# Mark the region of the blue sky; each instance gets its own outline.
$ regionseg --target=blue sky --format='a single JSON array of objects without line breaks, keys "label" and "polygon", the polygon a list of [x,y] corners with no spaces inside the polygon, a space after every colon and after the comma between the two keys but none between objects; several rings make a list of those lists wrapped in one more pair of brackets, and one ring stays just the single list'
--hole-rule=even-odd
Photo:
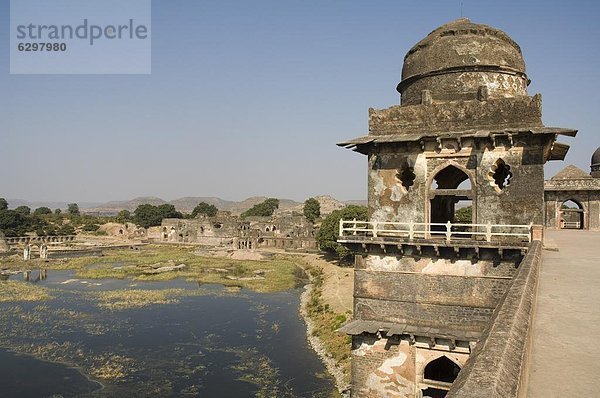
[{"label": "blue sky", "polygon": [[[0,121],[0,196],[31,200],[102,201],[152,195],[168,199],[186,196],[217,196],[235,201],[255,194],[303,200],[313,195],[328,194],[340,199],[366,199],[366,157],[334,146],[337,142],[367,133],[367,108],[386,108],[399,102],[396,88],[405,52],[437,26],[460,17],[460,1],[234,1],[156,0],[152,2],[152,73],[148,75],[9,75],[9,1],[2,0],[0,8]],[[545,168],[548,177],[570,163],[588,171],[591,154],[600,144],[600,44],[600,3],[593,1],[566,2],[532,1],[463,1],[463,14],[475,22],[495,26],[507,32],[522,47],[531,83],[528,94],[542,93],[545,125],[579,128],[577,139],[561,138],[572,146],[565,162],[553,162]]]}]

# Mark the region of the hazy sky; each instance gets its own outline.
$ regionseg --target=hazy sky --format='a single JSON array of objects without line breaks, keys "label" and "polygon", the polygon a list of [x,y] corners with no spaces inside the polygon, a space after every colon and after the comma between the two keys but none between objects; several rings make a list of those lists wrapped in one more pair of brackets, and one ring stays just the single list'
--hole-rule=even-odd
[{"label": "hazy sky", "polygon": [[[152,75],[9,75],[9,1],[1,0],[0,81],[0,197],[34,200],[101,201],[151,195],[169,199],[185,196],[217,196],[234,201],[258,194],[302,200],[317,194],[330,194],[339,199],[366,199],[366,156],[336,147],[334,143],[367,133],[367,108],[386,108],[399,102],[396,87],[406,51],[439,25],[460,17],[460,1],[309,1],[249,1],[155,0],[152,4]],[[572,146],[565,162],[551,162],[546,168],[547,177],[571,163],[589,172],[590,155],[600,144],[600,3],[596,1],[463,1],[464,17],[505,30],[522,48],[531,82],[529,94],[542,93],[545,125],[579,128],[578,138],[560,138]]]}]

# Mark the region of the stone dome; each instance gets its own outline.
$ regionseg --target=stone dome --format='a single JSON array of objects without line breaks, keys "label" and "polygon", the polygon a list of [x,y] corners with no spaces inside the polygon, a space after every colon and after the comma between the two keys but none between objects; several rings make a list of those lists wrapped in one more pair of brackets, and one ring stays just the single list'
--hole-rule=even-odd
[{"label": "stone dome", "polygon": [[591,160],[591,167],[592,171],[596,171],[600,170],[600,148],[599,146],[593,154]]},{"label": "stone dome", "polygon": [[510,97],[526,95],[529,82],[526,74],[525,63],[519,46],[506,33],[490,26],[472,23],[469,19],[461,18],[439,27],[409,50],[405,57],[402,72],[402,80],[396,89],[402,94],[402,104],[420,104],[423,90],[428,90],[433,101],[444,101],[476,98],[484,86],[486,92],[485,97]]}]

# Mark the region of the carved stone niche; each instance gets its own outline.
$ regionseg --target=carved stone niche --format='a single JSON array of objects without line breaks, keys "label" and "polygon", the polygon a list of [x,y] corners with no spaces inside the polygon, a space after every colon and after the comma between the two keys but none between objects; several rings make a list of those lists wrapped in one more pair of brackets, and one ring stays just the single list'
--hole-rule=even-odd
[{"label": "carved stone niche", "polygon": [[439,139],[439,137],[437,141],[438,143],[438,148],[441,154],[442,153],[454,153],[459,152],[462,148],[460,140],[455,138],[449,138]]}]

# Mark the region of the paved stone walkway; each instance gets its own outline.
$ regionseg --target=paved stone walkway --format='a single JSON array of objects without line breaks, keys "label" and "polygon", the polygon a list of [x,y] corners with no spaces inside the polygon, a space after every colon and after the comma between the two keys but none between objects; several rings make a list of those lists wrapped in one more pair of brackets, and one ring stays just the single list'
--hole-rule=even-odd
[{"label": "paved stone walkway", "polygon": [[562,231],[545,231],[548,241],[558,247],[559,251],[544,251],[539,283],[537,309],[533,326],[533,344],[529,369],[528,397],[538,398],[567,397],[600,397],[600,232],[564,230]]}]

